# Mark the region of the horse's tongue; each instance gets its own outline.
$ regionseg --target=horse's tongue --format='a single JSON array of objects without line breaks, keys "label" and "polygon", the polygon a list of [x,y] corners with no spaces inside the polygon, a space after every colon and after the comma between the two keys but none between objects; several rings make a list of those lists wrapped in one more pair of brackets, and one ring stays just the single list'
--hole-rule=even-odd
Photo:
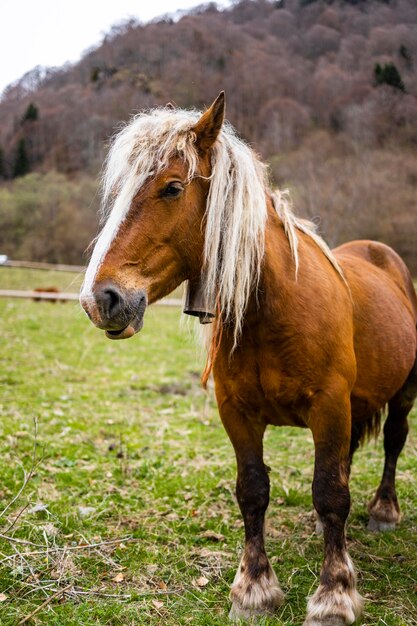
[{"label": "horse's tongue", "polygon": [[135,333],[135,329],[132,325],[128,325],[127,327],[118,332],[114,331],[106,331],[105,333],[107,338],[114,340],[124,339],[132,337]]}]

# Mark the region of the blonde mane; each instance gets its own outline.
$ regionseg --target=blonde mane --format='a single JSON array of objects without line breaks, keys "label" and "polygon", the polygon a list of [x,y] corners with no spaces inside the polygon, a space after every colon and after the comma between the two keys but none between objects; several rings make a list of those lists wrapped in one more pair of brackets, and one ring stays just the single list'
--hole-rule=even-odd
[{"label": "blonde mane", "polygon": [[[340,268],[325,242],[317,235],[313,224],[295,217],[285,192],[269,192],[266,167],[248,145],[239,138],[231,125],[225,122],[212,150],[212,170],[205,216],[205,241],[204,258],[206,282],[205,286],[207,302],[216,303],[222,313],[222,320],[232,322],[234,329],[234,347],[237,345],[249,296],[259,283],[264,252],[264,237],[267,214],[265,194],[269,193],[285,230],[294,260],[296,274],[299,266],[298,247],[298,231],[305,233],[315,241],[339,273]],[[200,117],[200,112],[160,108],[136,115],[114,138],[104,169],[102,215],[107,221],[120,224],[125,218],[135,195],[151,176],[155,176],[164,169],[175,154],[179,155],[187,165],[189,180],[199,175],[198,166],[199,161],[193,129]]]}]

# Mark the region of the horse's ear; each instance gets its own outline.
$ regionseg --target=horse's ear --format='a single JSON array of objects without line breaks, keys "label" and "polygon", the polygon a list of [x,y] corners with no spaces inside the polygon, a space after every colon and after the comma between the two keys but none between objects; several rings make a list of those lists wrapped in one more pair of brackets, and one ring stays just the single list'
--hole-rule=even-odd
[{"label": "horse's ear", "polygon": [[206,152],[214,144],[222,126],[224,120],[225,110],[225,94],[223,90],[209,108],[201,117],[193,129],[196,135],[196,145],[201,152]]}]

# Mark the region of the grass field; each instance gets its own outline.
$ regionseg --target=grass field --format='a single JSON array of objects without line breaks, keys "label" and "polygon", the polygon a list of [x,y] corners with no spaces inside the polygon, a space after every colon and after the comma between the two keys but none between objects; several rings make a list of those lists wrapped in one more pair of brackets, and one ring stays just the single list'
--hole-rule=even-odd
[{"label": "grass field", "polygon": [[[147,312],[143,332],[128,342],[110,342],[91,325],[75,303],[55,304],[1,299],[0,304],[0,413],[1,457],[0,513],[9,505],[0,518],[0,625],[27,623],[51,626],[130,625],[161,625],[226,626],[229,606],[228,589],[233,579],[243,541],[243,528],[234,495],[235,464],[231,446],[219,420],[211,391],[208,395],[198,386],[202,362],[190,337],[179,326],[180,313],[177,309],[154,307]],[[351,484],[353,505],[348,530],[349,549],[358,571],[359,587],[367,602],[361,625],[409,626],[417,624],[417,415],[414,411],[410,436],[399,464],[398,491],[404,517],[396,533],[373,534],[366,531],[366,504],[377,487],[382,467],[382,442],[367,444],[355,457]],[[267,549],[288,600],[276,617],[259,622],[264,626],[301,626],[305,611],[305,598],[315,589],[321,563],[322,539],[314,535],[310,487],[314,453],[308,431],[285,428],[268,430],[266,442],[266,463],[271,466],[272,494],[267,526]],[[48,273],[29,277],[4,269],[0,269],[0,287],[30,288]],[[32,469],[32,476],[15,502],[25,476]]]},{"label": "grass field", "polygon": [[9,268],[0,266],[0,289],[16,289],[29,290],[54,287],[63,292],[78,293],[82,284],[84,273],[78,273],[50,270],[35,270],[27,268]]}]

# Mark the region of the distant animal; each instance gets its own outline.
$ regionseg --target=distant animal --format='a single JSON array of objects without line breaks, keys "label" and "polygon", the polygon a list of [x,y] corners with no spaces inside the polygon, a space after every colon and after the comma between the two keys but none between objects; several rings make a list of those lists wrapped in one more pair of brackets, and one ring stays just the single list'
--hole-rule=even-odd
[{"label": "distant animal", "polygon": [[173,291],[183,280],[199,286],[203,299],[195,310],[215,320],[205,327],[208,335],[208,362],[204,376],[205,381],[212,369],[220,417],[235,450],[237,462],[237,497],[245,527],[245,547],[231,590],[231,619],[271,613],[283,602],[283,593],[267,556],[264,543],[264,517],[269,501],[269,476],[263,460],[263,436],[268,425],[310,428],[315,446],[313,501],[324,539],[324,559],[318,588],[308,601],[305,626],[344,626],[356,621],[363,603],[357,591],[355,572],[346,547],[345,526],[350,507],[349,476],[353,454],[367,433],[377,430],[381,412],[389,407],[384,427],[385,464],[381,484],[369,505],[370,527],[375,530],[393,529],[401,517],[395,489],[395,464],[407,438],[407,417],[417,393],[417,299],[409,272],[400,257],[386,245],[371,241],[353,241],[331,251],[310,224],[294,216],[285,194],[269,189],[265,166],[224,119],[225,99],[222,92],[204,114],[165,107],[138,114],[115,136],[105,168],[103,204],[107,220],[94,248],[81,294],[81,303],[94,324],[113,340],[131,337],[142,328],[146,307]]},{"label": "distant animal", "polygon": [[[38,293],[60,293],[60,290],[57,288],[52,286],[50,287],[45,287],[35,288],[34,287],[33,292]],[[52,303],[56,303],[59,299],[52,298],[48,298],[47,301]],[[33,301],[39,302],[44,300],[43,298],[34,296]]]}]

